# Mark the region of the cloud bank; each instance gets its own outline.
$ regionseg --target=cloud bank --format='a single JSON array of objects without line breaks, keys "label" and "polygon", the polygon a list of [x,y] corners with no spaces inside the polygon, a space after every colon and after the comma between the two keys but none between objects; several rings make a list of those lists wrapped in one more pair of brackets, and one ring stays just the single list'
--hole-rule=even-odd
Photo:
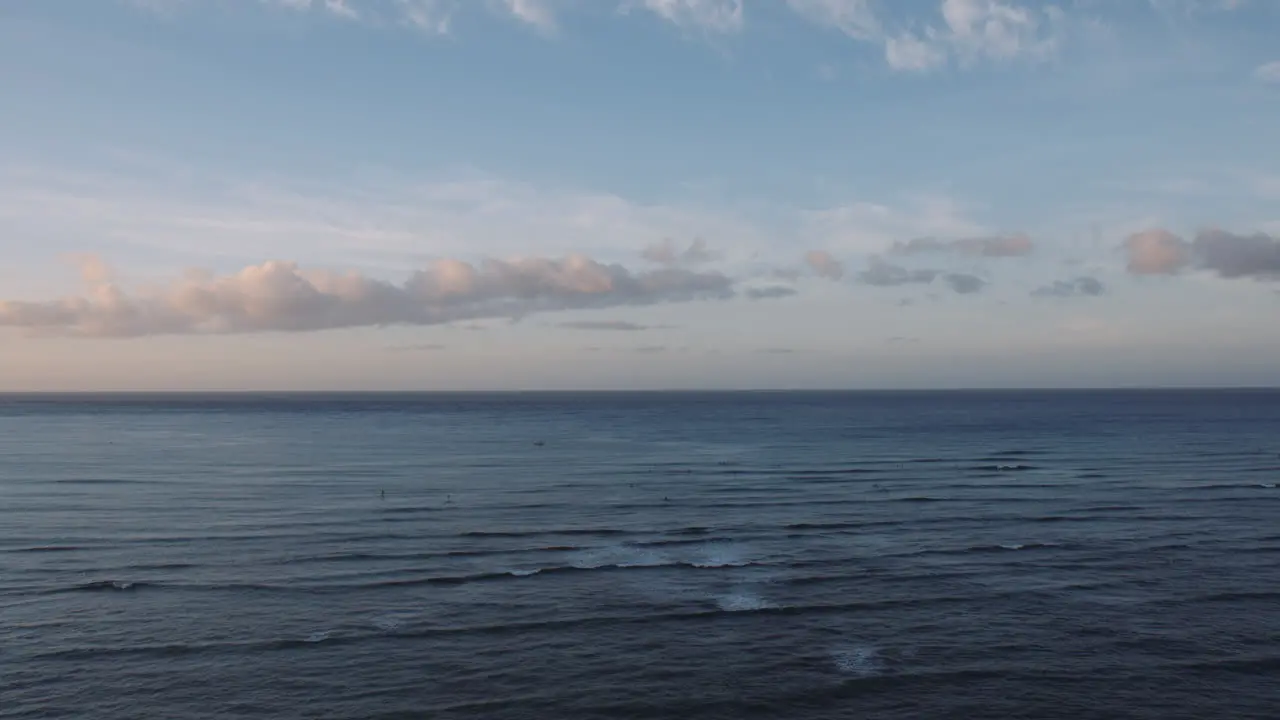
[{"label": "cloud bank", "polygon": [[468,319],[507,317],[516,318],[539,312],[727,299],[735,295],[733,280],[720,273],[669,268],[637,273],[615,264],[605,264],[579,254],[558,259],[536,258],[484,261],[478,265],[451,259],[438,260],[428,269],[416,271],[401,285],[355,273],[304,271],[294,262],[271,261],[222,277],[195,270],[164,287],[128,291],[107,280],[100,262],[83,265],[83,276],[90,289],[83,295],[48,301],[0,301],[0,327],[22,328],[32,332],[87,337],[134,337],[151,335],[301,332],[362,326],[433,325]]},{"label": "cloud bank", "polygon": [[1122,246],[1128,257],[1127,271],[1136,275],[1173,275],[1186,270],[1199,270],[1212,272],[1224,279],[1248,279],[1268,281],[1280,280],[1280,238],[1264,233],[1241,235],[1218,229],[1208,229],[1198,232],[1191,242],[1163,229],[1152,229],[1130,235]]}]

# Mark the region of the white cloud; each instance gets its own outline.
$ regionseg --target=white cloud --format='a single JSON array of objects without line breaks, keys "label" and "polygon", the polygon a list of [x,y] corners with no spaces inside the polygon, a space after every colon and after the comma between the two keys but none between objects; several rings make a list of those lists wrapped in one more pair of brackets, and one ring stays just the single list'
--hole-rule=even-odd
[{"label": "white cloud", "polygon": [[360,13],[350,5],[351,0],[265,0],[280,6],[295,10],[303,11],[315,8],[321,8],[336,16],[353,20],[360,18]]},{"label": "white cloud", "polygon": [[928,27],[922,35],[905,34],[886,43],[886,60],[896,69],[920,71],[927,70],[946,64],[948,56],[963,66],[970,66],[982,60],[1007,61],[1021,58],[1037,60],[1047,58],[1057,51],[1059,43],[1059,27],[1064,18],[1062,11],[1053,6],[1040,10],[1001,0],[942,0],[939,9],[943,22],[940,27]]},{"label": "white cloud", "polygon": [[554,13],[545,0],[503,0],[503,4],[512,15],[518,19],[543,31],[554,31],[557,26],[557,21]]},{"label": "white cloud", "polygon": [[1259,66],[1255,71],[1255,77],[1262,82],[1280,84],[1280,61],[1274,61]]},{"label": "white cloud", "polygon": [[692,27],[711,32],[722,33],[735,33],[741,31],[745,25],[743,0],[643,0],[643,7],[668,21],[682,27]]},{"label": "white cloud", "polygon": [[853,38],[860,40],[871,40],[878,39],[882,33],[881,25],[875,14],[870,0],[786,0],[789,7],[796,13],[817,24],[834,28]]},{"label": "white cloud", "polygon": [[947,60],[946,52],[938,46],[933,38],[922,39],[911,33],[906,33],[900,36],[887,38],[885,42],[885,58],[890,67],[897,70],[912,71],[927,71],[944,65]]},{"label": "white cloud", "polygon": [[451,0],[396,0],[404,22],[417,30],[430,34],[443,35],[449,34],[454,13],[456,9]]}]

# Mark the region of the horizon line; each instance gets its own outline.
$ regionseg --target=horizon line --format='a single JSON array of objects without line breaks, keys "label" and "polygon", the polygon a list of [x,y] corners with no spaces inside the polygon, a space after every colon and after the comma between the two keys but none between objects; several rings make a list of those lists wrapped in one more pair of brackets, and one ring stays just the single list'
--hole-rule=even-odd
[{"label": "horizon line", "polygon": [[827,394],[1022,393],[1168,392],[1201,392],[1240,391],[1271,392],[1280,391],[1280,385],[1166,385],[1117,385],[1113,386],[1067,387],[1025,386],[1007,387],[873,388],[708,388],[603,389],[599,388],[567,389],[473,389],[432,390],[287,389],[226,389],[50,390],[24,390],[0,391],[0,398],[59,397],[86,397],[261,396],[385,396],[502,395],[569,395],[748,394]]}]

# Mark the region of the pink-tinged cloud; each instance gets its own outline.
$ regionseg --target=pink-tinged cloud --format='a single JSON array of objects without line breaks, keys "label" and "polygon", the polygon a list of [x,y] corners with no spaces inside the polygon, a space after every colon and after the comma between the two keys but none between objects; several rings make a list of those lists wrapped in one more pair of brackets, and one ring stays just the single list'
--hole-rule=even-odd
[{"label": "pink-tinged cloud", "polygon": [[32,332],[87,337],[133,337],[151,335],[318,331],[333,328],[397,325],[431,325],[478,318],[520,317],[541,312],[725,299],[734,296],[734,280],[718,272],[696,272],[673,267],[635,273],[619,265],[601,263],[581,254],[557,259],[486,260],[477,265],[457,260],[440,260],[428,269],[417,271],[401,285],[359,274],[301,270],[294,262],[271,261],[220,277],[194,270],[164,287],[129,291],[103,279],[102,264],[90,265],[84,276],[90,287],[83,295],[43,301],[0,300],[0,327],[22,328]]},{"label": "pink-tinged cloud", "polygon": [[840,280],[844,275],[844,268],[842,263],[826,251],[814,250],[805,254],[805,263],[820,277],[832,280]]},{"label": "pink-tinged cloud", "polygon": [[1157,229],[1135,234],[1127,239],[1125,247],[1129,254],[1129,272],[1136,274],[1174,274],[1185,269],[1210,271],[1225,279],[1280,280],[1280,238],[1261,232],[1248,235],[1236,234],[1216,228],[1199,231],[1194,240],[1189,242],[1166,230]]},{"label": "pink-tinged cloud", "polygon": [[1190,262],[1190,248],[1186,242],[1169,231],[1161,229],[1150,229],[1130,235],[1123,244],[1128,256],[1127,268],[1130,273],[1138,275],[1168,275],[1175,274],[1185,268]]}]

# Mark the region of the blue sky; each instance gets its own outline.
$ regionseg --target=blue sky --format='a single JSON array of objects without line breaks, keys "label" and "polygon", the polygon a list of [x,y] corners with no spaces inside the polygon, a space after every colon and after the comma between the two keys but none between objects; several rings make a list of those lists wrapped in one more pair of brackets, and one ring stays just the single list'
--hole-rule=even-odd
[{"label": "blue sky", "polygon": [[1280,4],[1262,0],[271,0],[50,0],[5,4],[0,17],[0,247],[0,390],[410,388],[954,387],[1280,384],[1280,63]]}]

